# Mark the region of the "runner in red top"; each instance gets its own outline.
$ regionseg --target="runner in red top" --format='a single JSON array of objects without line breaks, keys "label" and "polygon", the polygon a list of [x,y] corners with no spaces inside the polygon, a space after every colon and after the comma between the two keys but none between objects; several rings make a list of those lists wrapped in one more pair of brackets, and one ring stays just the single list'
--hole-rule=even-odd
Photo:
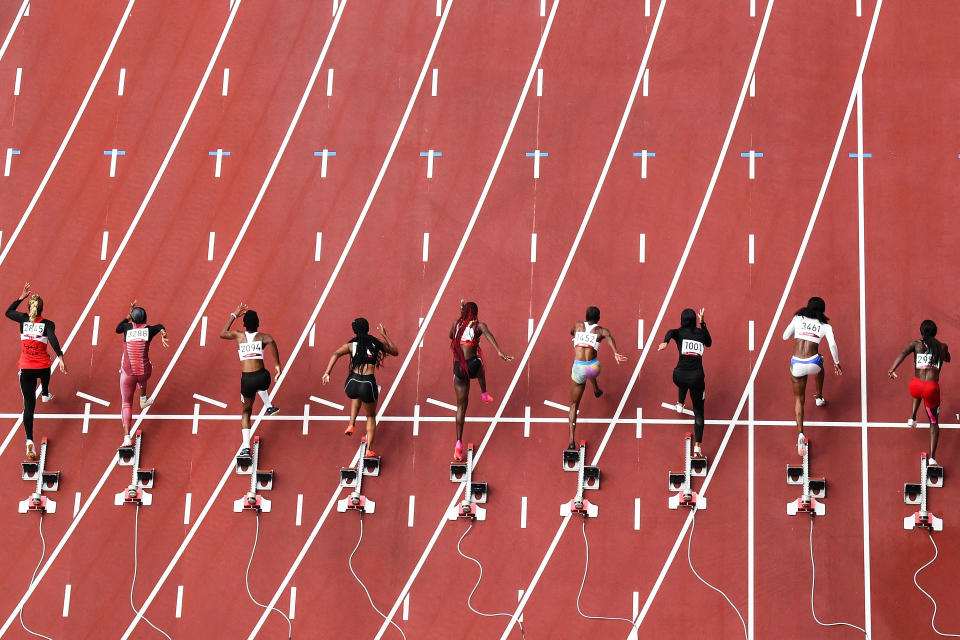
[{"label": "runner in red top", "polygon": [[[23,422],[26,439],[26,455],[28,459],[35,460],[37,456],[33,441],[33,421],[36,402],[36,390],[37,382],[41,382],[42,402],[48,402],[54,398],[49,389],[51,359],[47,351],[48,343],[59,358],[59,367],[62,373],[67,372],[62,350],[55,334],[55,326],[53,322],[42,317],[43,301],[37,294],[31,294],[29,281],[24,286],[20,297],[9,306],[6,312],[6,316],[19,324],[20,334],[21,354],[18,363],[20,385],[24,403]],[[17,310],[20,304],[29,297],[28,314]]]},{"label": "runner in red top", "polygon": [[162,324],[148,325],[146,311],[134,300],[130,305],[130,314],[116,326],[116,333],[124,336],[124,347],[122,352],[120,374],[122,428],[124,433],[123,446],[131,446],[130,430],[132,419],[132,401],[136,387],[140,386],[140,408],[144,409],[153,402],[148,397],[147,383],[152,373],[152,365],[149,358],[149,347],[152,340],[157,334],[161,334],[161,341],[164,348],[169,346],[165,329]]}]

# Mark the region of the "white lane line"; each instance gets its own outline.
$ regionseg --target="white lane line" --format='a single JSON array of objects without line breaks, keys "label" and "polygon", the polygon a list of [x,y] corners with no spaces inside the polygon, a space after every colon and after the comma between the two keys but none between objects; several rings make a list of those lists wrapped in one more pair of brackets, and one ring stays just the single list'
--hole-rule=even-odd
[{"label": "white lane line", "polygon": [[288,616],[291,620],[295,619],[296,609],[296,605],[297,587],[291,585],[290,590],[290,603],[289,607]]},{"label": "white lane line", "polygon": [[222,96],[228,96],[229,76],[229,72],[230,72],[229,68],[224,68],[223,75],[222,92]]},{"label": "white lane line", "polygon": [[[54,170],[57,166],[96,88],[130,14],[135,0],[129,0],[124,12],[93,79],[78,110],[40,184],[13,232],[10,236],[0,255],[0,264],[3,263],[26,222],[34,209]],[[6,49],[10,39],[27,6],[25,1],[0,51],[0,59]]]},{"label": "white lane line", "polygon": [[71,585],[66,583],[64,591],[64,596],[62,612],[62,617],[66,618],[69,614],[69,609],[71,593]]},{"label": "white lane line", "polygon": [[755,90],[756,82],[756,74],[754,73],[751,77],[750,85],[749,90],[749,97],[755,97],[756,93],[756,88]]},{"label": "white lane line", "polygon": [[206,396],[200,394],[194,393],[192,397],[197,400],[216,406],[220,408],[227,408],[227,403],[222,402]]},{"label": "white lane line", "polygon": [[748,234],[748,264],[755,264],[755,238],[754,234]]},{"label": "white lane line", "polygon": [[429,232],[423,232],[422,257],[422,262],[428,262],[429,254]]},{"label": "white lane line", "polygon": [[[863,424],[861,432],[862,494],[864,582],[864,607],[866,636],[870,637],[872,633],[870,547],[869,503],[868,430],[866,425],[868,420],[867,381],[867,364],[865,282],[865,209],[863,123],[863,84],[862,75],[858,78],[856,90],[857,128],[858,216],[858,267],[859,291],[860,373],[861,420]],[[857,0],[857,16],[860,17],[860,0]]]},{"label": "white lane line", "polygon": [[21,20],[25,15],[29,15],[29,0],[23,0],[20,8],[0,48],[0,60],[1,62],[12,38],[18,27]]},{"label": "white lane line", "polygon": [[201,327],[199,333],[199,346],[204,347],[206,344],[206,337],[208,322],[208,318],[204,315],[201,319]]},{"label": "white lane line", "polygon": [[326,93],[327,97],[332,97],[333,88],[334,68],[329,68],[328,71],[327,82],[327,86]]},{"label": "white lane line", "polygon": [[520,528],[524,530],[527,526],[527,496],[521,496],[520,519]]},{"label": "white lane line", "polygon": [[191,510],[192,494],[191,492],[186,492],[185,497],[184,517],[183,522],[184,525],[189,525],[190,523]]},{"label": "white lane line", "polygon": [[639,263],[645,263],[645,234],[640,234],[639,247]]},{"label": "white lane line", "polygon": [[[641,498],[635,498],[634,523],[634,530],[639,530],[641,521]],[[636,602],[637,592],[634,592]]]},{"label": "white lane line", "polygon": [[532,232],[531,237],[530,260],[531,263],[535,263],[537,260],[537,234]]},{"label": "white lane line", "polygon": [[118,91],[117,96],[124,96],[126,70],[125,68],[121,68],[119,73],[118,84]]},{"label": "white lane line", "polygon": [[[875,31],[883,0],[878,0],[871,25],[866,39],[859,67],[832,154],[815,204],[793,265],[775,313],[760,351],[735,412],[708,473],[701,487],[701,496],[705,494],[741,414],[747,397],[752,390],[758,372],[773,336],[778,327],[782,313],[796,277],[804,254],[819,214],[836,162],[840,147],[845,135]],[[692,512],[683,525],[639,616],[635,619],[634,627],[638,628],[651,605],[685,537],[692,519]],[[769,1],[764,21],[768,18],[773,0]],[[870,624],[868,617],[865,624]]]},{"label": "white lane line", "polygon": [[408,511],[408,527],[413,527],[414,525],[415,502],[415,498],[414,494],[409,496]]},{"label": "white lane line", "polygon": [[302,526],[303,495],[302,493],[298,493],[297,497],[297,501],[295,521],[295,526]]},{"label": "white lane line", "polygon": [[537,72],[537,84],[536,95],[541,98],[543,94],[543,69],[538,67]]},{"label": "white lane line", "polygon": [[96,403],[102,406],[108,407],[110,406],[110,402],[99,398],[95,396],[90,395],[80,391],[76,391],[76,396]]},{"label": "white lane line", "polygon": [[321,255],[322,236],[322,232],[317,232],[316,234],[315,257],[315,261],[320,261]]},{"label": "white lane line", "polygon": [[15,75],[14,92],[14,96],[19,96],[20,94],[22,75],[22,67],[17,67]]},{"label": "white lane line", "polygon": [[91,340],[91,345],[96,346],[98,343],[98,337],[100,320],[100,316],[95,315],[93,319],[92,333]]},{"label": "white lane line", "polygon": [[[747,505],[748,509],[748,547],[747,551],[748,571],[748,638],[755,638],[754,628],[755,624],[755,426],[754,422],[755,418],[754,387],[750,385],[748,400],[748,453],[747,457],[748,491]],[[635,612],[634,619],[638,616]]]},{"label": "white lane line", "polygon": [[457,406],[428,397],[427,396],[426,402],[442,408],[447,409],[451,411],[457,411]]},{"label": "white lane line", "polygon": [[436,97],[438,88],[438,69],[434,68],[432,71],[432,77],[431,96]]},{"label": "white lane line", "polygon": [[107,256],[108,246],[109,231],[105,230],[102,235],[102,242],[100,256],[100,261],[105,261]]},{"label": "white lane line", "polygon": [[316,327],[314,324],[310,329],[308,340],[308,347],[315,347],[315,339]]},{"label": "white lane line", "polygon": [[535,322],[533,318],[528,318],[528,324],[527,337],[528,343],[531,338],[534,332],[535,328]]},{"label": "white lane line", "polygon": [[210,231],[209,236],[207,258],[208,261],[212,261],[214,256],[215,238],[215,231]]},{"label": "white lane line", "polygon": [[569,406],[547,400],[544,400],[543,403],[545,405],[565,412],[569,412],[570,408]]},{"label": "white lane line", "polygon": [[[748,81],[754,70],[774,0],[770,0],[740,93],[737,105],[733,114],[710,181],[682,254],[647,341],[619,403],[614,418],[607,429],[603,439],[594,456],[594,465],[600,459],[612,435],[613,429],[620,417],[647,357],[651,351],[652,342],[659,330],[667,309],[691,251],[709,203],[725,158],[744,102]],[[570,520],[567,516],[561,524],[526,591],[526,595],[514,614],[500,639],[506,640],[516,622],[518,616],[536,585],[555,550],[558,542]],[[650,39],[652,44],[667,0],[662,0]],[[646,54],[642,67],[646,68]],[[627,110],[621,128],[626,122]]]},{"label": "white lane line", "polygon": [[178,585],[177,590],[177,594],[175,610],[175,618],[180,619],[182,616],[183,590],[183,585]]},{"label": "white lane line", "polygon": [[344,410],[344,405],[331,401],[312,395],[308,398],[314,402],[323,405],[340,411]]},{"label": "white lane line", "polygon": [[643,83],[642,88],[642,97],[649,97],[649,69],[645,69],[642,82]]}]

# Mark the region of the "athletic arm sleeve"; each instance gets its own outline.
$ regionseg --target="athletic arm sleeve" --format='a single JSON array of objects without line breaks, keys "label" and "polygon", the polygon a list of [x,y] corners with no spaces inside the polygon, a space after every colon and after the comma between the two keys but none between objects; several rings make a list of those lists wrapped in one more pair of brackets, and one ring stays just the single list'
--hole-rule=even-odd
[{"label": "athletic arm sleeve", "polygon": [[701,322],[701,328],[703,332],[703,342],[706,347],[710,347],[712,344],[712,340],[706,325],[705,322]]},{"label": "athletic arm sleeve", "polygon": [[950,362],[951,358],[950,353],[948,347],[945,346],[945,353],[943,359],[944,362]]},{"label": "athletic arm sleeve", "polygon": [[148,325],[148,336],[151,340],[156,335],[165,329],[164,325],[160,324],[154,325]]},{"label": "athletic arm sleeve", "polygon": [[55,324],[51,321],[47,320],[45,323],[45,335],[47,336],[49,343],[58,357],[63,355],[59,342],[55,334]]},{"label": "athletic arm sleeve", "polygon": [[788,326],[785,330],[783,334],[783,340],[787,340],[794,336],[795,326],[795,317],[791,319],[791,320]]},{"label": "athletic arm sleeve", "polygon": [[676,339],[679,340],[679,333],[677,329],[672,329],[667,331],[664,338],[663,342],[668,343],[672,340]]},{"label": "athletic arm sleeve", "polygon": [[115,330],[116,334],[125,334],[129,330],[133,328],[131,323],[126,320],[125,318],[118,324]]},{"label": "athletic arm sleeve", "polygon": [[835,340],[832,328],[830,325],[824,325],[824,336],[827,340],[832,357],[835,363],[839,364],[839,358],[837,344]]},{"label": "athletic arm sleeve", "polygon": [[11,303],[7,310],[5,315],[12,320],[18,322],[23,322],[29,320],[29,317],[27,313],[17,311],[17,307],[22,303],[23,299],[18,299]]}]

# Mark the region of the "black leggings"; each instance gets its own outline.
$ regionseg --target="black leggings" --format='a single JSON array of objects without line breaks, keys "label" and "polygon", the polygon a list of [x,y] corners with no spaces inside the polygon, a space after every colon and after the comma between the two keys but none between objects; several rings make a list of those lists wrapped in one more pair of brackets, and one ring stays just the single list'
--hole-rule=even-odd
[{"label": "black leggings", "polygon": [[689,390],[693,406],[695,425],[695,442],[702,442],[704,423],[704,409],[705,377],[702,369],[694,370],[674,369],[673,380],[678,388],[678,402],[683,403]]},{"label": "black leggings", "polygon": [[40,369],[23,369],[19,371],[19,376],[20,386],[23,397],[24,406],[23,417],[23,424],[27,440],[33,440],[33,421],[36,402],[35,392],[38,379],[41,383],[43,395],[49,395],[49,384],[51,372],[49,368],[42,368]]}]

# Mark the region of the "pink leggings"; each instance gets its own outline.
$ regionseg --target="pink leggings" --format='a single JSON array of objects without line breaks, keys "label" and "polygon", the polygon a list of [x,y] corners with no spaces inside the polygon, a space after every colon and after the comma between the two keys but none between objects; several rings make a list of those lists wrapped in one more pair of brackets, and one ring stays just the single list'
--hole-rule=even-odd
[{"label": "pink leggings", "polygon": [[132,420],[132,403],[136,386],[139,385],[144,389],[152,371],[152,366],[148,364],[145,368],[144,373],[140,375],[133,375],[120,371],[120,384],[122,400],[121,412],[123,427],[129,430]]}]

